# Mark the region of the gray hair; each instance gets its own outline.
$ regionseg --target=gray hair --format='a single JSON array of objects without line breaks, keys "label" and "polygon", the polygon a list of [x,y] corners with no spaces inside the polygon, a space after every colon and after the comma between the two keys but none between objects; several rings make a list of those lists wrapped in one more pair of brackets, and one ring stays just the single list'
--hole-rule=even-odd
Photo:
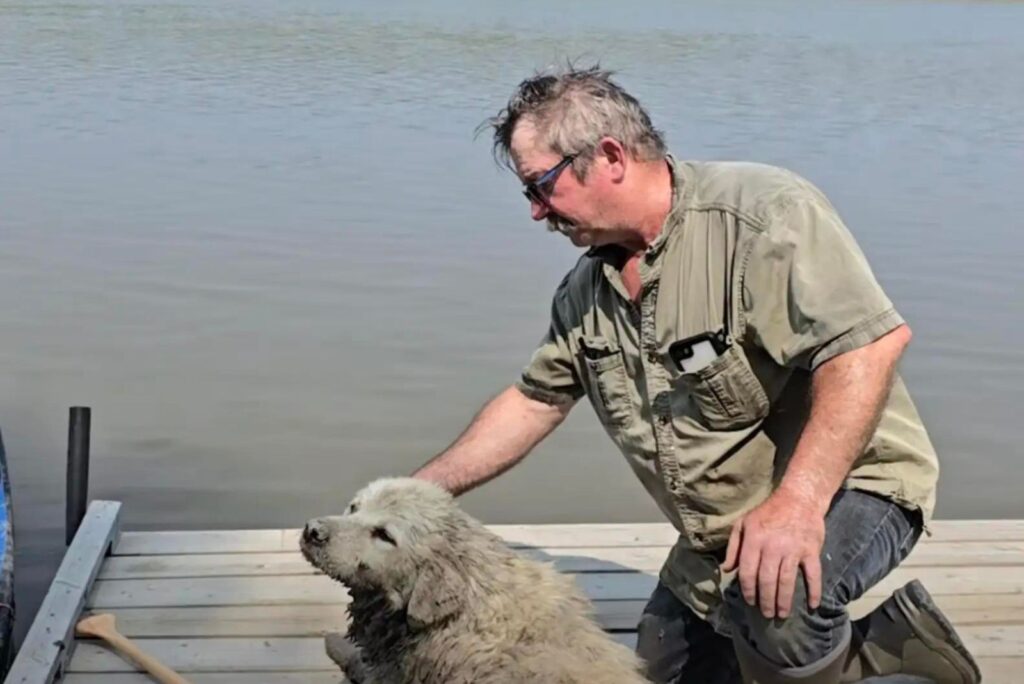
[{"label": "gray hair", "polygon": [[514,129],[521,120],[527,120],[537,128],[539,140],[554,152],[561,155],[575,154],[578,158],[572,171],[582,180],[601,138],[607,136],[619,141],[631,157],[639,161],[656,161],[666,156],[667,149],[661,132],[654,128],[647,113],[636,99],[611,80],[612,73],[596,66],[580,70],[569,64],[564,71],[553,73],[538,72],[520,83],[505,108],[482,124],[478,131],[490,126],[494,130],[493,151],[496,162],[513,170],[511,158],[511,142]]}]

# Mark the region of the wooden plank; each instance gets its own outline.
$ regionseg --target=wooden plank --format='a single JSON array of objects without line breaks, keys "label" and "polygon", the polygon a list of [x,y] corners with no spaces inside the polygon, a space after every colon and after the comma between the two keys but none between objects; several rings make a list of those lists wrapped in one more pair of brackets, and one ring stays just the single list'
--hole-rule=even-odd
[{"label": "wooden plank", "polygon": [[[261,672],[318,671],[338,672],[338,668],[327,658],[322,638],[253,638],[247,639],[219,638],[186,640],[170,639],[140,639],[136,642],[142,649],[183,674],[191,672],[219,672],[244,670]],[[81,640],[78,644],[68,672],[127,672],[135,670],[134,666],[97,642]]]},{"label": "wooden plank", "polygon": [[[1024,624],[1024,594],[948,594],[933,597],[939,607],[957,627],[972,625],[997,625]],[[850,607],[850,611],[854,618],[859,618],[874,609],[886,597],[875,595],[864,597],[854,602]]]},{"label": "wooden plank", "polygon": [[[123,556],[109,558],[100,570],[99,579],[138,579],[186,577],[271,575],[314,575],[317,571],[297,552],[249,553]],[[659,571],[669,551],[669,547],[659,546],[629,547],[530,548],[520,550],[525,555],[536,560],[552,562],[560,572],[604,572],[636,570],[655,573]],[[967,566],[982,567],[1019,565],[1024,570],[1024,542],[928,542],[919,545],[901,567]]]},{"label": "wooden plank", "polygon": [[[115,555],[259,552],[295,551],[298,547],[299,529],[279,530],[233,530],[153,532],[125,532],[114,550]],[[488,527],[514,546],[554,547],[639,546],[671,546],[676,540],[676,531],[667,523],[639,523],[635,524],[519,525],[492,525]],[[954,521],[942,520],[932,522],[933,536],[925,539],[932,542],[981,541],[998,542],[1024,541],[1024,520],[968,520]]]},{"label": "wooden plank", "polygon": [[[294,603],[313,604],[334,604],[346,602],[346,595],[342,586],[322,575],[305,576],[254,576],[241,579],[233,577],[176,578],[143,580],[98,580],[87,605],[94,609],[145,607],[240,605],[274,605]],[[1024,594],[1024,573],[1017,568],[936,567],[932,568],[898,568],[868,592],[867,596],[885,596],[914,577],[920,579],[934,596],[953,594]],[[657,580],[655,574],[637,573],[598,573],[575,574],[576,582],[592,600],[638,600],[647,598],[653,590]]]},{"label": "wooden plank", "polygon": [[928,540],[924,540],[917,545],[909,557],[902,563],[901,567],[970,566],[978,567],[997,566],[1020,566],[1024,569],[1024,542],[960,541],[947,542]]},{"label": "wooden plank", "polygon": [[179,607],[157,608],[119,608],[108,611],[115,615],[119,631],[131,638],[179,638],[183,639],[201,637],[272,637],[321,636],[330,631],[344,631],[348,623],[344,605],[290,605],[260,606]]},{"label": "wooden plank", "polygon": [[253,577],[240,581],[236,578],[226,577],[190,579],[130,580],[115,580],[97,581],[87,607],[96,610],[131,607],[205,606],[304,604],[343,604],[348,598],[343,586],[329,578],[320,575],[305,577]]},{"label": "wooden plank", "polygon": [[63,559],[5,681],[9,683],[39,684],[50,681],[64,664],[69,646],[72,642],[72,633],[104,556],[117,537],[121,503],[109,501],[93,501],[89,506],[81,525]]},{"label": "wooden plank", "polygon": [[[260,636],[275,637],[320,636],[331,631],[345,631],[347,624],[347,616],[344,605],[304,605],[141,608],[119,608],[110,610],[117,620],[119,630],[128,637],[159,638],[232,637]],[[635,629],[646,600],[632,601],[599,601],[594,603],[595,619],[607,629],[624,630]]]},{"label": "wooden plank", "polygon": [[[222,672],[243,670],[265,672],[278,672],[332,670],[334,666],[325,655],[322,637],[308,638],[226,638],[182,640],[174,639],[139,639],[138,645],[171,667],[181,672]],[[977,658],[1017,658],[1024,650],[1024,628],[1005,631],[993,637],[987,628],[980,634],[975,627],[960,630],[965,643]],[[131,672],[135,667],[94,641],[80,641],[68,672]],[[613,639],[631,648],[635,647],[636,636],[634,632],[612,633]]]},{"label": "wooden plank", "polygon": [[215,553],[292,552],[297,551],[300,529],[280,530],[219,530],[124,532],[113,550],[113,556],[132,555],[186,554]]},{"label": "wooden plank", "polygon": [[[338,668],[326,657],[322,638],[293,638],[289,639],[267,638],[245,639],[221,638],[191,640],[139,639],[137,645],[183,675],[195,672],[211,673],[224,672],[260,672],[267,673],[304,671],[309,672],[338,672]],[[134,666],[97,642],[83,640],[79,642],[68,673],[110,673],[135,671]],[[618,633],[612,635],[613,639],[635,649],[635,633]]]},{"label": "wooden plank", "polygon": [[995,657],[981,657],[976,659],[982,672],[984,684],[1019,684],[1024,667],[1024,656],[1020,657],[1003,658]]},{"label": "wooden plank", "polygon": [[[339,674],[323,672],[277,673],[236,672],[232,673],[191,673],[189,679],[195,684],[343,684],[345,680],[339,681]],[[1024,669],[1024,657],[1016,658],[978,658],[984,677],[985,684],[1019,684],[1020,674]],[[62,680],[63,684],[152,684],[153,680],[148,675],[129,673],[102,673],[98,674],[72,674]]]},{"label": "wooden plank", "polygon": [[[112,609],[121,631],[129,637],[174,638],[269,636],[276,637],[314,636],[345,629],[347,618],[344,606],[339,604],[306,605],[128,608]],[[1024,594],[1018,595],[950,595],[936,598],[938,605],[957,626],[1024,625]],[[593,601],[595,619],[606,629],[620,631],[635,629],[647,599]],[[854,617],[858,618],[874,609],[882,599],[878,597],[868,597],[855,602],[850,610]]]},{"label": "wooden plank", "polygon": [[940,542],[962,541],[991,542],[1024,541],[1024,519],[1018,520],[934,520],[930,526],[932,533],[931,537],[926,537],[929,541]]}]

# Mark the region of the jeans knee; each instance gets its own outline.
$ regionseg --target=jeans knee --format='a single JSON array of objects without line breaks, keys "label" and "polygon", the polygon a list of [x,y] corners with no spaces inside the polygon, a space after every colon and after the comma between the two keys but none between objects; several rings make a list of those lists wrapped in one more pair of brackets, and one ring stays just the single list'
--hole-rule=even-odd
[{"label": "jeans knee", "polygon": [[757,605],[751,606],[746,603],[736,582],[725,594],[728,619],[734,632],[754,647],[761,655],[783,667],[801,667],[817,662],[833,650],[849,618],[842,606],[828,606],[826,601],[816,610],[809,609],[803,586],[798,585],[790,615],[784,619],[764,617]]}]

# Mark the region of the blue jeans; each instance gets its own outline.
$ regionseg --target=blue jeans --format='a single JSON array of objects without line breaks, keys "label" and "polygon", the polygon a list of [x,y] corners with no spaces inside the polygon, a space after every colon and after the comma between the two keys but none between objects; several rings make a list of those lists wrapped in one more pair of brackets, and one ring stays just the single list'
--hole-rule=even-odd
[{"label": "blue jeans", "polygon": [[[882,579],[910,553],[923,530],[920,516],[882,498],[854,490],[841,490],[833,500],[826,518],[826,534],[821,556],[822,574],[822,600],[817,610],[808,610],[803,574],[799,572],[792,611],[787,619],[765,619],[756,606],[747,606],[736,581],[724,592],[725,615],[731,629],[752,644],[763,656],[784,668],[804,666],[818,661],[832,651],[850,619],[846,606]],[[638,627],[637,654],[647,662],[649,679],[659,684],[702,682],[709,684],[733,684],[742,682],[731,639],[716,632],[659,582],[646,607]]]}]

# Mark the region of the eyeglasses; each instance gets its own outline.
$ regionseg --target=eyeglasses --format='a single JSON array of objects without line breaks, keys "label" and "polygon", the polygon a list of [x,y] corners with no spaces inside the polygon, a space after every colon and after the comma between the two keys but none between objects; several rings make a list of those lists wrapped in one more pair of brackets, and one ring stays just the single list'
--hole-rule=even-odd
[{"label": "eyeglasses", "polygon": [[546,207],[550,208],[547,198],[549,197],[558,178],[562,171],[572,163],[577,155],[574,154],[566,156],[556,165],[542,174],[535,180],[524,185],[523,195],[532,202],[536,201]]}]

